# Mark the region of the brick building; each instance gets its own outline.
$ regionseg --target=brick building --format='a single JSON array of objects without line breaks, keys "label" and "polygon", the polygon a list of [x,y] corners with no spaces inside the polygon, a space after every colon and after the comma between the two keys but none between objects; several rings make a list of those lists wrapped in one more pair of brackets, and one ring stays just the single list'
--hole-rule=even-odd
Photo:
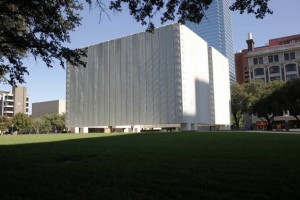
[{"label": "brick building", "polygon": [[[266,83],[271,81],[278,80],[286,81],[300,77],[300,34],[278,38],[270,39],[268,45],[257,47],[254,46],[254,41],[251,33],[249,33],[247,43],[248,48],[241,51],[235,54],[236,75],[236,79],[239,84],[247,83],[253,80],[261,80]],[[276,116],[275,121],[279,128],[288,120],[290,124],[290,128],[296,128],[299,126],[296,122],[294,117],[289,116]],[[260,129],[264,128],[264,124],[256,117],[252,117],[252,126]]]},{"label": "brick building", "polygon": [[235,54],[236,76],[237,82],[241,84],[249,82],[250,80],[259,79],[268,82],[274,80],[281,80],[285,81],[296,78],[300,77],[300,34],[278,38],[272,39],[269,40],[269,44],[265,46],[254,47],[254,41],[250,32],[247,39],[248,48],[241,51]]}]

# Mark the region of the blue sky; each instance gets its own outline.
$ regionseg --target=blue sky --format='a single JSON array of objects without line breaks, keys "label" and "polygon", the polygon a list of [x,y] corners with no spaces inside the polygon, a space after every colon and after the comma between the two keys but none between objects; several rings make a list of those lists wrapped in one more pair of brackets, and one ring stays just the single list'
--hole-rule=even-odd
[{"label": "blue sky", "polygon": [[[257,19],[252,15],[245,14],[241,15],[236,12],[232,12],[233,37],[234,41],[234,52],[246,48],[247,33],[252,32],[256,47],[257,46],[261,46],[266,44],[269,39],[291,35],[300,34],[299,14],[300,0],[270,0],[270,7],[274,12],[274,14],[266,16],[263,20]],[[74,48],[78,48],[100,43],[104,41],[113,39],[144,31],[146,28],[135,22],[133,18],[129,15],[127,9],[122,13],[117,13],[109,12],[110,19],[103,14],[100,24],[99,21],[99,14],[96,8],[93,8],[90,12],[88,8],[81,13],[83,19],[82,26],[78,27],[75,31],[71,33],[71,43],[67,46]],[[33,59],[24,61],[29,67],[30,75],[26,77],[26,84],[31,103],[45,101],[60,99],[65,99],[66,83],[66,72],[58,65],[53,68],[49,69],[40,61],[35,62]],[[0,84],[0,90],[11,90],[10,86]],[[160,23],[156,23],[156,27],[160,27]]]}]

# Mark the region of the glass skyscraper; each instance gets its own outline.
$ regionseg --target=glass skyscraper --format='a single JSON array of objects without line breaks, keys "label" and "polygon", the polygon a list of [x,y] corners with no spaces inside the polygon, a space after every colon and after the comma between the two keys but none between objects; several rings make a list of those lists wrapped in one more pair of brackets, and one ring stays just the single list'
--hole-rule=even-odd
[{"label": "glass skyscraper", "polygon": [[229,59],[230,77],[230,82],[232,83],[236,81],[235,73],[235,69],[233,49],[232,27],[231,14],[229,7],[231,4],[230,0],[213,0],[208,10],[205,11],[205,15],[199,25],[191,22],[187,22],[186,25],[188,27],[196,33],[202,38],[207,41],[209,46],[211,46],[215,48],[225,56]]}]

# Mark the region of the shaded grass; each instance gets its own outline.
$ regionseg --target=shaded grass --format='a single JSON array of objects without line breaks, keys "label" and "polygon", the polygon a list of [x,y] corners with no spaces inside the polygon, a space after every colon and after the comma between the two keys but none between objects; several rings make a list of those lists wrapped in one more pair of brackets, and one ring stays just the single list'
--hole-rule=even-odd
[{"label": "shaded grass", "polygon": [[7,136],[0,138],[0,199],[120,199],[276,199],[299,199],[300,177],[300,135],[245,133],[187,133],[103,134],[75,134]]}]

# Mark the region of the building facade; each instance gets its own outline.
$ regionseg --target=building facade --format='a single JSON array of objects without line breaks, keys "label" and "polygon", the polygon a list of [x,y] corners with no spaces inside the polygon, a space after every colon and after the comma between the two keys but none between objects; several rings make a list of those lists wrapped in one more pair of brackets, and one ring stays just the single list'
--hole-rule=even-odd
[{"label": "building facade", "polygon": [[[199,126],[211,126],[215,125],[222,126],[225,130],[230,128],[230,93],[228,60],[213,48],[209,52],[207,43],[184,25],[174,24],[156,29],[154,34],[150,33],[140,33],[94,45],[88,47],[87,68],[81,68],[73,67],[68,64],[67,73],[66,125],[74,131],[87,132],[93,128],[103,128],[107,130],[114,128],[123,128],[127,131],[138,131],[149,128],[179,127],[183,130],[198,130]],[[219,106],[220,100],[215,98],[220,92],[228,94],[223,97],[223,108]],[[224,76],[218,76],[217,68],[223,67]],[[226,84],[218,85],[212,78],[218,79]]]},{"label": "building facade", "polygon": [[[237,82],[241,84],[249,82],[253,80],[260,80],[266,83],[273,81],[286,81],[300,77],[300,34],[278,38],[270,39],[268,45],[257,47],[254,46],[254,40],[251,33],[249,33],[247,42],[248,48],[241,51],[235,54]],[[291,128],[298,126],[295,119],[291,116],[286,115],[284,116],[275,116],[274,120],[275,120],[276,127],[282,127],[288,120]],[[267,126],[257,117],[253,116],[251,121],[252,125],[258,129],[262,129]]]},{"label": "building facade", "polygon": [[229,62],[230,70],[230,83],[234,83],[236,79],[234,58],[233,49],[232,23],[231,16],[231,12],[229,8],[231,4],[230,0],[214,0],[207,11],[205,11],[205,15],[199,25],[191,22],[187,22],[187,26],[196,33],[208,43],[208,45],[213,47],[223,54],[224,56],[228,58]]},{"label": "building facade", "polygon": [[247,41],[248,45],[248,49],[245,49],[235,55],[237,77],[237,82],[241,84],[246,83],[252,80],[256,80],[258,79],[267,82],[275,80],[279,80],[286,81],[300,77],[300,35],[294,35],[280,38],[270,39],[268,45],[259,47],[254,47],[254,41],[250,33]]},{"label": "building facade", "polygon": [[5,116],[12,117],[16,115],[18,113],[24,113],[28,115],[29,115],[29,97],[27,94],[27,88],[25,87],[20,86],[16,87],[13,87],[13,91],[0,91],[0,114]]},{"label": "building facade", "polygon": [[66,112],[66,101],[64,100],[52,100],[54,101],[39,102],[33,103],[32,106],[32,116],[33,118],[37,118],[47,114],[62,114]]}]

